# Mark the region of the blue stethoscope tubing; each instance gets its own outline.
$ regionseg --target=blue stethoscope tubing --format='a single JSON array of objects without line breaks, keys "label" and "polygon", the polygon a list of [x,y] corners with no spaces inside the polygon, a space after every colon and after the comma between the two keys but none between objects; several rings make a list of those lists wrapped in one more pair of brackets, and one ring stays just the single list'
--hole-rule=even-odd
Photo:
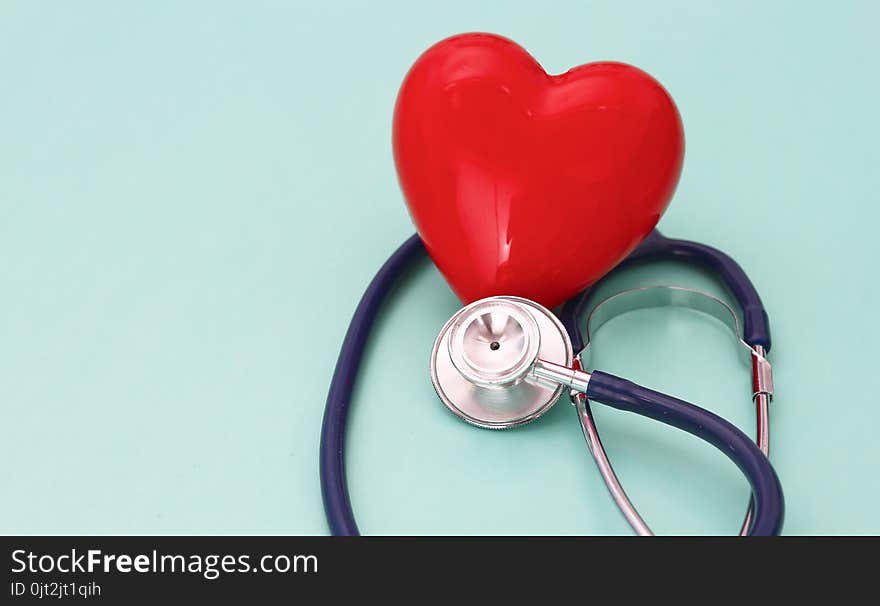
[{"label": "blue stethoscope tubing", "polygon": [[[718,415],[682,400],[642,387],[629,381],[601,371],[593,371],[586,395],[587,399],[654,419],[688,432],[712,444],[735,463],[748,480],[752,490],[753,514],[749,535],[756,536],[780,534],[784,516],[784,498],[779,480],[767,457],[743,432]],[[330,386],[324,413],[320,445],[320,472],[323,503],[331,534],[339,536],[354,536],[359,534],[350,502],[345,471],[344,440],[351,397],[366,343],[382,304],[398,279],[411,264],[426,253],[419,236],[415,235],[405,241],[384,264],[365,291],[347,330]],[[770,348],[769,322],[760,298],[747,276],[731,258],[717,250],[694,242],[668,239],[655,230],[622,264],[653,259],[679,259],[706,266],[717,273],[728,286],[742,308],[745,342]],[[576,321],[594,289],[588,289],[564,305],[561,316],[577,352],[584,340]]]}]

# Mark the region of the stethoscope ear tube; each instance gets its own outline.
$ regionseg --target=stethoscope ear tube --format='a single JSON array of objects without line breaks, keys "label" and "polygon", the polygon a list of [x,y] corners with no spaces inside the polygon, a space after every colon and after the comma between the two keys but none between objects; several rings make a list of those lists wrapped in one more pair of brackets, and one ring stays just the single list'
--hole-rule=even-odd
[{"label": "stethoscope ear tube", "polygon": [[[737,301],[742,312],[743,322],[742,338],[749,346],[760,346],[769,353],[771,343],[769,319],[757,290],[738,263],[722,251],[700,243],[679,239],[667,238],[656,228],[626,259],[619,264],[618,268],[646,261],[680,261],[704,267],[719,277]],[[579,319],[585,316],[589,302],[602,279],[566,303],[559,315],[571,337],[576,352],[584,347],[584,339],[577,327]]]},{"label": "stethoscope ear tube", "polygon": [[720,450],[736,464],[749,481],[753,492],[754,510],[750,535],[755,536],[777,535],[781,530],[784,517],[784,500],[780,482],[768,459],[755,444],[744,433],[722,418],[707,410],[673,397],[638,385],[630,381],[596,370],[591,377],[585,394],[587,398],[621,410],[637,413],[683,430],[708,442]]},{"label": "stethoscope ear tube", "polygon": [[[770,367],[765,358],[770,345],[769,319],[758,292],[741,267],[729,255],[707,245],[686,240],[667,238],[655,229],[617,268],[621,268],[647,261],[681,261],[706,268],[717,276],[737,301],[742,313],[742,329],[728,305],[707,293],[699,293],[703,303],[695,306],[685,305],[706,312],[706,301],[715,300],[733,316],[736,327],[731,327],[750,353],[753,379],[753,397],[756,407],[758,432],[757,444],[766,457],[769,450],[769,404],[773,391]],[[581,318],[587,316],[587,309],[604,278],[564,304],[559,316],[566,328],[575,349],[583,355],[585,346],[589,343],[590,324],[597,309],[607,307],[607,303],[634,291],[662,289],[689,290],[678,287],[649,287],[625,291],[597,304],[589,314],[586,330],[582,330]],[[612,496],[624,515],[638,534],[650,534],[616,477],[600,440],[591,415],[578,415],[588,444]],[[751,501],[740,535],[750,534],[752,515]],[[725,313],[709,313],[730,327],[730,320]],[[589,412],[589,402],[583,401],[580,405]],[[712,306],[715,312],[722,312],[718,304]]]}]

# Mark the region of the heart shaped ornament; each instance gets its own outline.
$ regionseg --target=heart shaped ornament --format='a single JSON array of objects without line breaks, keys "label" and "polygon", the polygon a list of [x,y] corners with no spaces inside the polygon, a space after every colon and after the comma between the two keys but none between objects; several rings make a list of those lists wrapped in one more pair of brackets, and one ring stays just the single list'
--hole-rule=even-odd
[{"label": "heart shaped ornament", "polygon": [[514,295],[531,299],[551,308],[567,300],[611,270],[651,232],[670,201],[682,168],[684,141],[681,120],[672,98],[656,80],[637,68],[622,63],[600,62],[579,66],[559,75],[550,75],[518,44],[496,35],[475,33],[451,37],[434,45],[417,60],[404,79],[395,105],[392,146],[400,184],[415,226],[435,264],[464,303],[492,295]]}]

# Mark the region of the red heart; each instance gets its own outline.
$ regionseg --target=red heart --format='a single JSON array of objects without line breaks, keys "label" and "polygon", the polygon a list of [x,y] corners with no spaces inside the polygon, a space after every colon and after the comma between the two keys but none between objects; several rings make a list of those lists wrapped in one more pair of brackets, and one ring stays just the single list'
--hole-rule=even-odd
[{"label": "red heart", "polygon": [[464,34],[438,42],[418,59],[404,79],[396,104],[393,129],[394,155],[400,183],[415,225],[436,265],[464,303],[490,295],[519,295],[553,307],[600,279],[653,230],[673,193],[681,171],[684,143],[680,116],[669,94],[649,75],[630,65],[603,62],[583,65],[556,76],[548,75],[524,49],[506,38],[488,34]]}]

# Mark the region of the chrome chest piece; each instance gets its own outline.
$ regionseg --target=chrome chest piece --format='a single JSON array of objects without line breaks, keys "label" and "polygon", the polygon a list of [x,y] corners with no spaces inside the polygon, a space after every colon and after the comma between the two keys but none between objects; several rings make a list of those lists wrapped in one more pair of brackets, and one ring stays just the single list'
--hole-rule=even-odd
[{"label": "chrome chest piece", "polygon": [[566,391],[566,386],[554,378],[557,372],[565,372],[573,360],[572,345],[562,324],[549,310],[527,299],[509,296],[497,296],[477,301],[468,305],[455,314],[442,328],[433,346],[431,357],[431,378],[438,396],[451,411],[464,420],[480,427],[498,429],[513,427],[533,421],[550,409]]}]

